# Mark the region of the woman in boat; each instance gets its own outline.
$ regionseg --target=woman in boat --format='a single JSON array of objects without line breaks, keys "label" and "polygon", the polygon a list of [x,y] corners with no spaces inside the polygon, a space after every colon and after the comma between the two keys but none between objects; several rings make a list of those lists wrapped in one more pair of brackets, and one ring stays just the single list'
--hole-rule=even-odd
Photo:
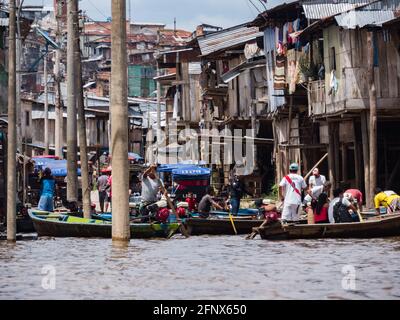
[{"label": "woman in boat", "polygon": [[328,211],[329,203],[328,195],[325,193],[321,193],[318,198],[317,201],[314,211],[314,217],[315,223],[319,224],[320,223],[329,223]]},{"label": "woman in boat", "polygon": [[44,172],[43,170],[43,175],[41,179],[40,200],[39,199],[38,209],[42,211],[45,211],[50,212],[54,211],[54,204],[53,200],[56,186],[55,180],[53,176],[50,168],[45,168]]}]

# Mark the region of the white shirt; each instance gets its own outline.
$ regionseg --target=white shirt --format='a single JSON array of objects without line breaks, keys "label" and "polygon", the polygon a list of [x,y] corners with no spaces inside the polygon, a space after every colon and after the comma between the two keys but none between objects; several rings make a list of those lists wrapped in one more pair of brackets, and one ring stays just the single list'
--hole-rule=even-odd
[{"label": "white shirt", "polygon": [[[328,209],[328,216],[330,223],[335,223],[333,211],[334,211],[334,206],[340,201],[340,197],[338,197],[333,199],[330,201]],[[347,207],[348,207],[352,204],[350,202],[347,198],[343,198],[342,201],[343,204]]]},{"label": "white shirt", "polygon": [[304,199],[305,204],[309,203],[310,202],[314,199],[316,200],[322,193],[324,189],[324,187],[322,184],[321,186],[317,186],[312,188],[311,191],[311,195],[307,194]]},{"label": "white shirt", "polygon": [[322,186],[324,185],[326,181],[326,177],[323,175],[319,175],[319,177],[315,177],[313,174],[309,179],[309,184],[311,188],[317,186]]},{"label": "white shirt", "polygon": [[[284,199],[285,205],[300,205],[301,203],[301,195],[299,195],[284,177],[280,183],[279,185],[280,187],[284,187],[285,191],[285,201]],[[302,191],[301,190],[306,188],[307,186],[304,180],[300,175],[296,174],[290,174],[288,175],[300,193]]]}]

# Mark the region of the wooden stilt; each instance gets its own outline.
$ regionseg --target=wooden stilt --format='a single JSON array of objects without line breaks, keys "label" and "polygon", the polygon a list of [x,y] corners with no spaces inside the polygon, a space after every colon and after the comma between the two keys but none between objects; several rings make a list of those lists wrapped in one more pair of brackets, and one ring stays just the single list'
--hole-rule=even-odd
[{"label": "wooden stilt", "polygon": [[360,149],[357,140],[356,127],[356,123],[354,119],[353,120],[353,134],[354,140],[353,138],[354,148],[354,155],[355,175],[355,185],[360,191],[361,189],[361,178],[360,180],[361,174],[361,165],[360,160],[361,162],[359,151],[360,153]]},{"label": "wooden stilt", "polygon": [[369,145],[368,122],[368,117],[367,112],[363,112],[361,116],[362,139],[363,151],[363,156],[364,178],[364,185],[365,189],[364,193],[366,201],[366,209],[367,209],[371,208],[372,204],[372,200],[370,196],[369,189],[370,191],[370,181],[369,158]]},{"label": "wooden stilt", "polygon": [[334,162],[335,161],[334,154],[333,132],[332,124],[330,123],[328,123],[328,134],[329,138],[328,153],[329,174],[329,179],[332,184],[333,187],[336,188],[335,169]]}]

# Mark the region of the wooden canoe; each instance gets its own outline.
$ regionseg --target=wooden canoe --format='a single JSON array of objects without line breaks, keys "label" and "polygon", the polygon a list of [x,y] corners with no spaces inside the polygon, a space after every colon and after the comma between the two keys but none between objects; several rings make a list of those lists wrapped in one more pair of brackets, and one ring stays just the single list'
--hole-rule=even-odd
[{"label": "wooden canoe", "polygon": [[376,238],[383,237],[400,236],[400,215],[388,215],[382,216],[362,222],[352,223],[328,224],[314,224],[310,225],[300,224],[283,224],[279,222],[259,228],[254,228],[254,231],[258,232],[262,239],[271,240],[298,239],[340,238]]},{"label": "wooden canoe", "polygon": [[[37,211],[30,211],[29,213],[38,236],[63,237],[75,237],[98,238],[111,238],[112,234],[112,223],[108,221],[104,221],[95,219],[87,219],[61,214],[55,214],[47,212]],[[176,223],[167,224],[131,223],[130,226],[130,230],[131,238],[169,238],[179,230],[180,224]]]},{"label": "wooden canoe", "polygon": [[[205,219],[201,218],[190,218],[186,219],[184,223],[190,235],[235,235],[235,233],[231,222],[229,218],[209,218]],[[247,234],[251,232],[254,227],[258,227],[262,224],[263,220],[253,219],[243,219],[239,217],[233,217],[234,223],[238,234]]]}]

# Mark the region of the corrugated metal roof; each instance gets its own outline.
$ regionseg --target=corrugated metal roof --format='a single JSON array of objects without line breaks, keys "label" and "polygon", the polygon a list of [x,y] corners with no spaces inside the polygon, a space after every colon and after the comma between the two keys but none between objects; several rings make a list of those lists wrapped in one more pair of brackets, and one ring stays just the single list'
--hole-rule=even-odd
[{"label": "corrugated metal roof", "polygon": [[198,42],[200,47],[201,52],[203,56],[220,51],[221,50],[229,48],[263,36],[263,33],[259,31],[259,27],[251,27],[249,28],[245,25],[241,25],[232,28],[226,29],[198,38]]},{"label": "corrugated metal roof", "polygon": [[337,24],[341,27],[348,29],[362,28],[366,26],[377,25],[381,25],[384,23],[394,19],[395,16],[393,11],[350,11],[352,12],[347,12],[339,15],[335,17]]},{"label": "corrugated metal roof", "polygon": [[361,0],[341,2],[342,1],[336,1],[336,3],[332,3],[332,1],[322,2],[324,1],[315,1],[309,0],[307,1],[303,1],[302,5],[305,15],[307,19],[321,19],[333,16],[356,8],[367,4],[377,0]]},{"label": "corrugated metal roof", "polygon": [[337,15],[335,18],[339,26],[351,29],[374,25],[376,26],[380,26],[385,23],[394,20],[398,15],[397,13],[400,9],[400,0],[381,0],[365,6],[363,6],[354,10]]}]

